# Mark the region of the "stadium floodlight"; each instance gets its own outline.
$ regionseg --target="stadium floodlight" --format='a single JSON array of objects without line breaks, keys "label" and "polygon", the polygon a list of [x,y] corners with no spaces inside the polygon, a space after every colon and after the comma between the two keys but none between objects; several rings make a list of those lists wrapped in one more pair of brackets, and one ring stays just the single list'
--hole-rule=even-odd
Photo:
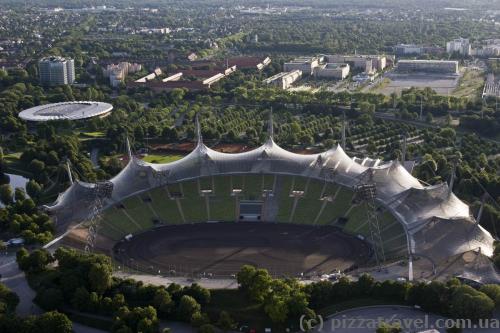
[{"label": "stadium floodlight", "polygon": [[290,194],[290,197],[303,197],[304,195],[304,191],[298,190],[292,190]]},{"label": "stadium floodlight", "polygon": [[241,189],[234,188],[236,189],[232,189],[231,194],[233,196],[238,196],[242,194],[243,190]]},{"label": "stadium floodlight", "polygon": [[376,185],[373,180],[374,171],[370,169],[369,171],[362,176],[359,184],[355,186],[356,200],[361,203],[365,204],[367,216],[367,220],[369,227],[370,236],[374,251],[375,260],[378,267],[381,268],[381,264],[386,261],[382,237],[381,238],[380,224],[378,218],[378,213],[375,201],[377,193]]}]

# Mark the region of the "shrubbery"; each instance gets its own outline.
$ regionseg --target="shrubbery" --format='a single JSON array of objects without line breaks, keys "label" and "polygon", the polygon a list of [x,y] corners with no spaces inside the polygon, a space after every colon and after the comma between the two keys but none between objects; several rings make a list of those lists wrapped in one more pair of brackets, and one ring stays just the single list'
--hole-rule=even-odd
[{"label": "shrubbery", "polygon": [[[108,316],[113,315],[114,320],[113,331],[118,332],[125,332],[127,328],[144,332],[156,332],[159,318],[164,319],[185,321],[201,328],[211,322],[210,318],[202,311],[202,307],[210,302],[210,291],[196,284],[185,287],[175,284],[170,284],[168,288],[161,286],[145,285],[141,282],[130,279],[123,279],[113,278],[110,258],[103,255],[93,254],[84,254],[72,249],[58,248],[52,256],[48,251],[40,249],[30,253],[22,248],[17,255],[18,266],[26,272],[32,285],[37,290],[36,303],[46,310],[58,309],[63,310],[74,310]],[[226,328],[232,325],[230,319],[226,314],[219,318],[221,326]],[[49,265],[56,260],[58,265],[54,268]]]}]

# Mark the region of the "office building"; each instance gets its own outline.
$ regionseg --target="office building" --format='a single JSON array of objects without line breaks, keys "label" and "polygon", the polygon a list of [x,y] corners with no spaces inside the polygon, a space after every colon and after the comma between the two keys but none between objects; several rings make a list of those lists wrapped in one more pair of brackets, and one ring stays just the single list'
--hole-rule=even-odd
[{"label": "office building", "polygon": [[459,71],[458,66],[458,61],[431,60],[399,60],[397,64],[397,71],[404,73],[414,73],[418,72],[429,73],[458,74]]},{"label": "office building", "polygon": [[360,69],[364,72],[368,73],[372,73],[384,70],[387,64],[386,58],[385,56],[371,55],[326,55],[325,58],[328,63],[348,63],[352,68],[356,69]]},{"label": "office building", "polygon": [[400,44],[393,47],[394,51],[395,54],[399,56],[406,55],[419,55],[423,53],[423,49],[421,46],[413,44]]},{"label": "office building", "polygon": [[299,70],[305,75],[312,75],[315,67],[319,66],[320,62],[320,59],[316,57],[300,57],[284,64],[284,72],[290,72],[295,70]]},{"label": "office building", "polygon": [[342,80],[349,75],[350,68],[349,64],[345,63],[326,63],[314,68],[314,75],[316,78],[320,78],[333,79]]},{"label": "office building", "polygon": [[276,86],[282,89],[287,89],[302,76],[302,72],[299,70],[294,70],[290,72],[282,72],[271,77],[263,81],[267,84]]},{"label": "office building", "polygon": [[439,54],[444,53],[445,49],[441,47],[435,46],[425,46],[413,44],[399,44],[393,47],[395,55],[400,56],[412,56],[426,54]]},{"label": "office building", "polygon": [[48,57],[40,60],[39,63],[39,75],[40,81],[42,85],[53,86],[62,85],[73,84],[75,79],[75,75],[74,60],[72,59],[60,57]]}]

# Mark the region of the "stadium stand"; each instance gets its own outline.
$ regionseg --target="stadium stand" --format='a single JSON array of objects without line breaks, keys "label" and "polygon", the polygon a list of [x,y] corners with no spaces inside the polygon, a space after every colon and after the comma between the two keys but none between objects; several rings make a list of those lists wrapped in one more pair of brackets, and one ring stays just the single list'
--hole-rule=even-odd
[{"label": "stadium stand", "polygon": [[316,224],[329,224],[337,222],[339,218],[343,218],[351,205],[352,198],[353,196],[353,192],[349,190],[338,185],[328,183],[325,187],[323,194],[323,199],[330,196],[333,200],[332,202],[328,201],[327,202],[323,210],[317,219]]},{"label": "stadium stand", "polygon": [[270,175],[264,174],[263,177],[263,187],[262,185],[263,190],[273,190],[274,188],[275,177],[274,175]]},{"label": "stadium stand", "polygon": [[163,188],[157,188],[150,191],[148,193],[152,200],[151,205],[153,209],[159,217],[162,222],[168,224],[178,224],[183,223],[182,217],[178,209],[176,201],[173,199],[169,198],[167,189],[162,187]]},{"label": "stadium stand", "polygon": [[243,195],[245,200],[261,200],[262,196],[262,175],[245,175],[244,178]]},{"label": "stadium stand", "polygon": [[320,200],[322,190],[324,185],[322,182],[315,180],[311,180],[307,186],[307,190],[304,196],[298,200],[297,206],[295,212],[292,222],[302,224],[313,223],[315,218],[320,211],[323,204],[323,201]]},{"label": "stadium stand", "polygon": [[292,188],[293,177],[289,176],[277,176],[277,180],[276,184],[275,195],[277,197],[278,207],[278,212],[276,218],[276,222],[289,222],[290,214],[294,202],[294,198],[290,197],[290,193]]},{"label": "stadium stand", "polygon": [[213,190],[213,177],[200,177],[202,178],[198,178],[199,186],[199,190]]},{"label": "stadium stand", "polygon": [[244,187],[244,175],[234,175],[230,177],[232,189],[243,189]]},{"label": "stadium stand", "polygon": [[157,218],[151,209],[147,200],[152,201],[147,195],[143,196],[139,195],[127,199],[122,202],[125,208],[123,211],[139,228],[141,230],[148,229],[154,225],[154,222]]},{"label": "stadium stand", "polygon": [[[130,233],[136,233],[150,228],[157,224],[183,224],[183,215],[187,223],[215,221],[233,222],[237,220],[237,200],[262,200],[262,189],[266,187],[272,188],[276,184],[275,193],[278,209],[275,222],[303,224],[333,224],[343,228],[348,233],[369,238],[370,232],[364,205],[352,205],[353,192],[345,187],[314,179],[296,176],[256,174],[257,175],[204,177],[153,189],[144,193],[125,199],[121,204],[104,211],[100,233],[114,240],[118,240]],[[406,240],[403,228],[387,210],[379,214],[379,220],[385,251],[392,252],[405,246]],[[238,198],[231,196],[232,189],[231,182],[236,189],[241,183],[244,195]],[[304,191],[304,195],[296,198],[290,195],[292,190],[297,191]],[[198,190],[213,190],[205,199]],[[320,199],[328,196],[333,198],[333,202]]]},{"label": "stadium stand", "polygon": [[123,212],[123,208],[111,207],[104,212],[102,218],[101,227],[99,232],[114,240],[118,240],[122,238],[128,234],[137,232],[139,229]]},{"label": "stadium stand", "polygon": [[200,194],[198,190],[198,184],[196,180],[192,180],[182,183],[183,197],[180,201],[186,222],[190,223],[203,222],[208,219],[207,213],[207,209],[206,205],[205,200]]}]

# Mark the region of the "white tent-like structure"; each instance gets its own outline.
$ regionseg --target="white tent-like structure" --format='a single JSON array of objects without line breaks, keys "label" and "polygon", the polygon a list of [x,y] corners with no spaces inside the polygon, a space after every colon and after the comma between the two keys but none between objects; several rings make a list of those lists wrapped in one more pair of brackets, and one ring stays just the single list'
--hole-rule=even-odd
[{"label": "white tent-like structure", "polygon": [[[383,163],[379,161],[354,159],[348,156],[340,146],[318,154],[308,155],[295,154],[280,147],[273,140],[272,129],[267,140],[262,146],[247,152],[231,154],[214,151],[204,144],[201,135],[200,127],[197,121],[197,144],[194,150],[182,159],[170,163],[160,164],[147,163],[134,157],[129,149],[129,161],[125,168],[107,183],[113,189],[107,196],[102,198],[105,209],[119,203],[127,198],[167,184],[208,176],[247,174],[271,174],[301,176],[331,182],[353,189],[369,174],[377,189],[376,202],[389,211],[401,224],[406,233],[408,253],[412,255],[420,255],[439,261],[467,251],[480,249],[481,253],[490,257],[493,252],[493,238],[490,233],[476,223],[468,206],[454,195],[446,183],[430,186],[425,186],[409,173],[405,167],[398,161]],[[50,205],[45,208],[54,216],[60,225],[72,222],[85,220],[91,213],[89,208],[96,196],[100,185],[76,181]]]}]

